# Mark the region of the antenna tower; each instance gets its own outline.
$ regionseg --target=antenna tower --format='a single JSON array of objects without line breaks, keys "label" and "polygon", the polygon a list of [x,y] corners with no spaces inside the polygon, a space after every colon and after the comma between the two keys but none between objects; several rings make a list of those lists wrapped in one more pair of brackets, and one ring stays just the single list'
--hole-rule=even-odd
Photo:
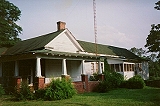
[{"label": "antenna tower", "polygon": [[95,42],[95,53],[97,57],[97,28],[96,15],[96,2],[97,1],[93,0],[93,5],[94,19],[94,28]]}]

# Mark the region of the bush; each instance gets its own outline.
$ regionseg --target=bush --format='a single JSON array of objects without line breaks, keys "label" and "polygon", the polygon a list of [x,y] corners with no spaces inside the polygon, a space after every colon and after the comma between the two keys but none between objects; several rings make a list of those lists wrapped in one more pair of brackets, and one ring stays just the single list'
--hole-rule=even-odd
[{"label": "bush", "polygon": [[64,99],[71,98],[76,92],[73,86],[74,85],[72,85],[70,80],[66,80],[65,78],[60,79],[62,80],[58,79],[54,80],[54,78],[48,87],[46,88],[45,97],[46,100],[59,100]]},{"label": "bush", "polygon": [[116,72],[113,72],[109,75],[111,75],[109,78],[109,82],[111,83],[111,87],[109,88],[116,88],[120,87],[121,84],[124,80],[123,74],[122,76],[121,74]]},{"label": "bush", "polygon": [[4,93],[5,95],[5,92],[2,86],[1,85],[0,83],[0,98]]},{"label": "bush", "polygon": [[39,89],[35,91],[34,98],[35,99],[37,100],[38,99],[44,100],[45,92],[46,94],[46,89]]},{"label": "bush", "polygon": [[89,80],[92,81],[98,81],[99,79],[98,74],[96,73],[92,73],[94,74],[90,76]]},{"label": "bush", "polygon": [[140,75],[135,75],[135,76],[129,79],[128,80],[126,86],[126,88],[131,89],[143,89],[144,85],[145,87],[145,82],[144,81]]},{"label": "bush", "polygon": [[21,83],[21,84],[20,88],[17,88],[16,86],[14,95],[17,100],[32,100],[33,98],[33,94],[30,89],[30,88],[27,83]]},{"label": "bush", "polygon": [[98,92],[106,92],[113,89],[120,87],[121,84],[124,80],[124,78],[121,74],[114,72],[111,73],[107,72],[103,74],[105,75],[105,77],[104,81],[100,82],[99,85],[97,89]]},{"label": "bush", "polygon": [[160,80],[160,77],[157,77],[151,76],[150,75],[149,80]]}]

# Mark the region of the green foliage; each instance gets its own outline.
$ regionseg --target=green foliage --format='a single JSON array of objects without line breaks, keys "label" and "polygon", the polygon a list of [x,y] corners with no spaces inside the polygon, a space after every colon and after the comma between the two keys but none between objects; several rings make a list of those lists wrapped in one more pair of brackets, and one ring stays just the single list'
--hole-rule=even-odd
[{"label": "green foliage", "polygon": [[149,72],[150,78],[160,77],[160,64],[159,66],[160,63],[158,61],[152,62],[154,61],[150,61],[149,64]]},{"label": "green foliage", "polygon": [[70,80],[67,80],[64,78],[60,79],[56,79],[56,81],[54,78],[48,87],[46,88],[45,97],[46,100],[59,100],[64,99],[71,98],[76,92],[73,86],[74,85],[72,85]]},{"label": "green foliage", "polygon": [[18,7],[17,7],[12,3],[8,2],[10,1],[4,0],[0,0],[0,46],[3,47],[8,47],[13,46],[16,42],[20,41],[20,38],[18,38],[18,34],[20,34],[22,30],[22,29],[19,25],[18,26],[16,22],[18,21],[21,14],[21,12]]},{"label": "green foliage", "polygon": [[45,92],[46,94],[46,89],[40,89],[36,90],[34,95],[34,99],[38,100],[39,99],[44,100]]},{"label": "green foliage", "polygon": [[146,41],[146,45],[144,46],[148,48],[148,52],[155,52],[159,53],[158,56],[160,57],[160,24],[157,25],[153,24],[152,26],[151,24],[151,29],[150,33],[147,38]]},{"label": "green foliage", "polygon": [[104,59],[104,73],[107,72],[112,72],[110,67],[107,61],[107,59]]},{"label": "green foliage", "polygon": [[145,83],[141,76],[140,75],[136,75],[131,78],[127,80],[129,81],[126,82],[126,88],[131,89],[143,89],[145,85]]},{"label": "green foliage", "polygon": [[34,96],[30,89],[30,88],[27,83],[21,83],[21,87],[19,88],[16,87],[14,95],[17,100],[32,100]]},{"label": "green foliage", "polygon": [[98,74],[96,73],[92,73],[94,74],[90,76],[89,80],[92,81],[98,81],[99,79]]},{"label": "green foliage", "polygon": [[157,77],[153,79],[145,80],[146,87],[147,86],[160,88],[160,77],[157,78]]},{"label": "green foliage", "polygon": [[146,51],[141,48],[138,48],[134,47],[130,49],[131,52],[140,57],[145,57],[146,53]]},{"label": "green foliage", "polygon": [[106,72],[104,73],[105,77],[104,81],[100,82],[100,83],[97,90],[99,91],[97,92],[106,92],[113,89],[120,87],[121,83],[124,81],[124,77],[119,73],[114,72],[110,73],[108,72]]},{"label": "green foliage", "polygon": [[160,1],[159,1],[154,4],[157,6],[153,7],[158,10],[160,10]]},{"label": "green foliage", "polygon": [[4,93],[5,95],[5,92],[2,86],[1,85],[0,83],[0,98]]},{"label": "green foliage", "polygon": [[121,83],[124,81],[124,77],[119,73],[112,71],[107,61],[107,59],[105,59],[104,62],[104,73],[103,71],[104,76],[104,80],[100,82],[98,88],[97,86],[97,91],[100,92],[106,92],[113,89],[120,87]]},{"label": "green foliage", "polygon": [[150,75],[149,80],[160,80],[160,77],[157,77],[151,76]]}]

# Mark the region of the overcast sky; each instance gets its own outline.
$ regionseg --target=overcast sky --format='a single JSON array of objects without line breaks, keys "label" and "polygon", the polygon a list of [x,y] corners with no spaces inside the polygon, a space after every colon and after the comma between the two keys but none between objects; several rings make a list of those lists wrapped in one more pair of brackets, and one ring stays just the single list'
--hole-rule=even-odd
[{"label": "overcast sky", "polygon": [[[112,46],[121,47],[129,49],[133,47],[143,48],[146,43],[146,39],[148,35],[151,28],[151,24],[158,24],[160,21],[160,11],[154,10],[155,3],[159,0],[96,0],[97,34],[97,42],[101,44],[112,45]],[[68,28],[76,39],[94,42],[94,37],[93,4],[93,0],[8,0],[17,6],[21,10],[22,14],[18,23],[23,29],[22,35],[20,35],[20,39],[25,39],[32,38],[37,36],[46,34],[57,30],[56,21],[62,21],[66,22],[66,28]]]}]

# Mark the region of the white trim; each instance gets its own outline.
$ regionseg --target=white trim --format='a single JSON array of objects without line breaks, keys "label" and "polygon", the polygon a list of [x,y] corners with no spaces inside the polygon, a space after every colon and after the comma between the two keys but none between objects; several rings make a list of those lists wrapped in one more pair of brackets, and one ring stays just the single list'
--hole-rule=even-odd
[{"label": "white trim", "polygon": [[62,75],[67,75],[67,70],[66,63],[66,59],[63,59],[62,62]]},{"label": "white trim", "polygon": [[78,49],[79,49],[78,53],[80,51],[84,51],[84,50],[77,41],[76,39],[68,29],[67,28],[65,33],[72,42],[76,47]]},{"label": "white trim", "polygon": [[64,34],[66,35],[71,42],[71,44],[72,42],[75,47],[76,48],[79,50],[74,52],[83,52],[84,51],[82,47],[80,45],[75,38],[68,29],[66,29],[57,36],[53,39],[47,44],[43,47],[45,47],[45,49],[49,49],[50,50],[55,51],[54,48],[55,47],[50,47],[52,41],[53,43],[54,41],[55,40],[60,36]]},{"label": "white trim", "polygon": [[41,61],[40,63],[41,58],[37,57],[39,58],[36,58],[36,77],[41,77]]},{"label": "white trim", "polygon": [[103,74],[102,73],[101,61],[99,59],[98,66],[98,70],[99,74]]},{"label": "white trim", "polygon": [[84,61],[86,60],[82,60],[81,62],[82,74],[86,74],[85,69]]}]

